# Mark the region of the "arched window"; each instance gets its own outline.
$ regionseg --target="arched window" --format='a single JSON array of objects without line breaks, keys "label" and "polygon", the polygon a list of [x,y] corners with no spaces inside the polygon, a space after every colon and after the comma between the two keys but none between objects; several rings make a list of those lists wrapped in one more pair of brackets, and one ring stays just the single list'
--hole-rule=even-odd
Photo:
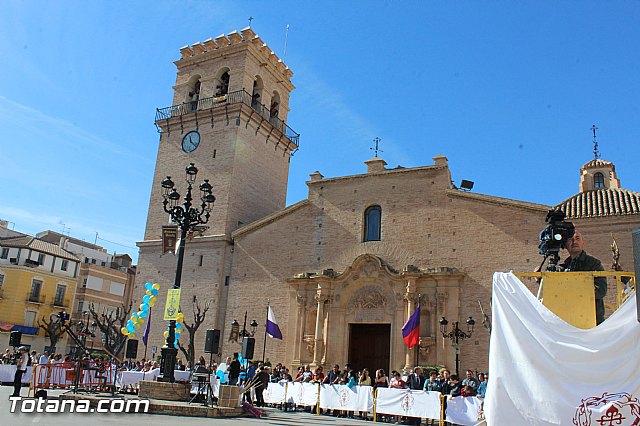
[{"label": "arched window", "polygon": [[594,189],[597,189],[604,188],[604,176],[602,173],[598,172],[594,174]]},{"label": "arched window", "polygon": [[197,108],[200,95],[201,84],[199,75],[197,75],[192,77],[188,83],[189,87],[186,101],[191,111],[195,111]]},{"label": "arched window", "polygon": [[228,94],[229,88],[230,77],[228,68],[216,79],[216,91],[215,96],[217,97],[222,96]]},{"label": "arched window", "polygon": [[364,241],[381,241],[381,207],[378,205],[368,207],[365,211],[364,218]]},{"label": "arched window", "polygon": [[262,112],[262,91],[264,87],[263,82],[260,76],[256,76],[256,79],[254,80],[252,92],[251,105],[257,112]]}]

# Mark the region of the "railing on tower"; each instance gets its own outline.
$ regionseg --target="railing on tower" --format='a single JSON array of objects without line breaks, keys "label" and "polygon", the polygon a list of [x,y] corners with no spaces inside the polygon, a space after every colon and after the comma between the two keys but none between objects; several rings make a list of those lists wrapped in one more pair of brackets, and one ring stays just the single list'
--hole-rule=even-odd
[{"label": "railing on tower", "polygon": [[269,109],[264,105],[254,101],[251,95],[243,89],[239,91],[231,92],[227,94],[219,96],[205,98],[168,107],[156,109],[156,122],[193,113],[197,111],[202,111],[216,109],[235,104],[244,104],[251,107],[255,112],[271,124],[277,130],[285,136],[298,147],[300,134],[291,129],[287,124],[275,115],[272,115]]}]

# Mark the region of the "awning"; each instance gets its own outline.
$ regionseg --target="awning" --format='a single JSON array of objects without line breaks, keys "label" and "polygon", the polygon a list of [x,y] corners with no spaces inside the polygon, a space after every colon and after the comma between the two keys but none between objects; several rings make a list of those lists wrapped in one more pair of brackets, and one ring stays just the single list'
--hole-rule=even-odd
[{"label": "awning", "polygon": [[32,335],[36,335],[38,332],[39,328],[37,327],[30,327],[18,325],[14,325],[12,329],[12,331],[18,331],[22,332],[22,334]]},{"label": "awning", "polygon": [[14,324],[12,324],[4,322],[0,322],[0,331],[8,332],[11,331],[14,326]]}]

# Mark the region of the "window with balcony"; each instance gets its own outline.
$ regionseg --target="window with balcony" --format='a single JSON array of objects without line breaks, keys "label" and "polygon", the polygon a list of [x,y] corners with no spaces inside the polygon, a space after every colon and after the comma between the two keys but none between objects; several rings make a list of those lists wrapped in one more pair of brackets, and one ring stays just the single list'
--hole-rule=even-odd
[{"label": "window with balcony", "polygon": [[67,271],[68,267],[68,260],[63,259],[61,265],[61,270],[63,271]]},{"label": "window with balcony", "polygon": [[58,284],[56,288],[56,292],[54,300],[54,305],[59,306],[65,306],[64,303],[64,298],[66,290],[66,286],[64,285]]},{"label": "window with balcony", "polygon": [[2,248],[0,254],[0,259],[6,259],[8,258],[9,248]]},{"label": "window with balcony", "polygon": [[32,286],[31,290],[29,294],[29,300],[33,302],[40,302],[40,295],[43,284],[42,280],[38,280],[34,279],[32,282]]},{"label": "window with balcony", "polygon": [[364,218],[364,236],[363,241],[381,241],[381,207],[378,205],[368,207],[365,211]]}]

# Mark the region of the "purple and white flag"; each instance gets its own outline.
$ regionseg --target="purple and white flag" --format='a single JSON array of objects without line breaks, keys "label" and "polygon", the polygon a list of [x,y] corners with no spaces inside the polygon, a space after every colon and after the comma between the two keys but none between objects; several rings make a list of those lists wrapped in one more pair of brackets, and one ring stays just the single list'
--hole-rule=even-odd
[{"label": "purple and white flag", "polygon": [[147,346],[148,339],[150,331],[151,315],[151,311],[149,308],[149,314],[147,320],[146,327],[144,333],[142,337],[142,340],[145,346]]},{"label": "purple and white flag", "polygon": [[279,339],[283,339],[281,331],[278,325],[277,325],[274,313],[271,307],[269,305],[268,310],[268,316],[266,326],[266,332],[273,338]]}]

